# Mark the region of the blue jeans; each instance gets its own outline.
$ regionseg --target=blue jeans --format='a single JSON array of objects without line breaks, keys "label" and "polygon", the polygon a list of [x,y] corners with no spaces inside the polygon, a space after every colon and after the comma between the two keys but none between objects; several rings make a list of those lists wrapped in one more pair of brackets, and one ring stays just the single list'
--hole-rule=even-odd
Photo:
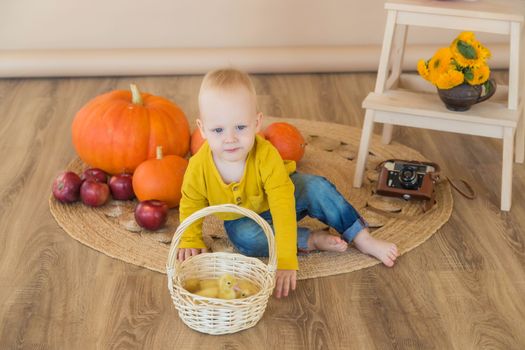
[{"label": "blue jeans", "polygon": [[[295,187],[296,216],[298,221],[307,216],[315,218],[333,228],[342,235],[342,238],[348,242],[352,241],[356,235],[368,225],[353,207],[337,190],[334,185],[325,178],[320,176],[294,172],[290,177]],[[224,221],[224,226],[230,240],[240,253],[249,256],[268,256],[268,246],[267,239],[262,229],[256,222],[249,218],[245,217],[235,220]],[[307,241],[311,232],[308,228],[298,226],[297,239],[298,250],[308,251]],[[269,210],[259,214],[273,227],[271,214]]]}]

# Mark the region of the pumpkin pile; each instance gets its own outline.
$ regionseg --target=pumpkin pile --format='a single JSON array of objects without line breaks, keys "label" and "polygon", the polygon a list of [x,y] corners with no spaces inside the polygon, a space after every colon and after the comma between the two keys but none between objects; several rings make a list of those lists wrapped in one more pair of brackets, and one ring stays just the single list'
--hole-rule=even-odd
[{"label": "pumpkin pile", "polygon": [[[190,135],[189,124],[183,111],[174,103],[162,97],[140,92],[136,85],[130,84],[130,90],[115,90],[95,97],[78,111],[72,124],[72,139],[75,149],[81,160],[90,167],[80,175],[70,172],[64,172],[55,179],[52,190],[56,199],[64,203],[71,203],[81,200],[83,204],[95,207],[104,205],[111,197],[116,200],[132,200],[136,197],[139,202],[135,208],[135,220],[141,227],[151,230],[156,230],[164,226],[167,220],[168,210],[180,204],[182,182],[188,163],[186,156],[189,150],[194,155],[205,141],[198,128]],[[277,149],[284,160],[300,161],[303,156],[306,143],[299,130],[289,123],[281,122],[271,124],[259,135],[270,141]]]},{"label": "pumpkin pile", "polygon": [[[112,91],[94,98],[78,111],[72,125],[72,141],[78,156],[91,167],[83,173],[82,178],[73,172],[66,172],[59,175],[53,183],[53,193],[56,199],[67,204],[80,200],[87,206],[100,206],[105,204],[110,196],[118,200],[131,200],[136,196],[140,202],[135,208],[135,219],[141,227],[151,230],[160,229],[166,222],[169,208],[177,207],[180,201],[182,181],[188,162],[185,158],[190,146],[190,131],[188,122],[184,113],[176,104],[162,97],[140,92],[136,85],[132,84],[129,91],[121,90]],[[85,175],[95,173],[98,177]]]}]

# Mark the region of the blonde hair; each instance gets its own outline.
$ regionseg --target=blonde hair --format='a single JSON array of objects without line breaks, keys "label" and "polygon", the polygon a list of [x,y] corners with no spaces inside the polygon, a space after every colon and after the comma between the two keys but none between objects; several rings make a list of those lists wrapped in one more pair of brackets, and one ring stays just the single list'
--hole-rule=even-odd
[{"label": "blonde hair", "polygon": [[208,72],[204,77],[200,87],[199,96],[199,102],[201,101],[201,97],[204,91],[212,89],[233,90],[240,87],[245,88],[252,95],[258,111],[257,102],[256,91],[252,81],[248,74],[239,70],[231,68],[227,68],[223,69],[219,69]]}]

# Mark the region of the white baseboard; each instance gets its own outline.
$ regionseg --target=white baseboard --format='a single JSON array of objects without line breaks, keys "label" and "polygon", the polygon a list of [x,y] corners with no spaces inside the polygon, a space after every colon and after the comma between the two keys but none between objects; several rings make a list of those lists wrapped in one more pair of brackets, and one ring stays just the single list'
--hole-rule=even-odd
[{"label": "white baseboard", "polygon": [[[202,74],[214,68],[229,66],[235,67],[251,73],[299,73],[322,72],[376,72],[380,53],[380,46],[347,46],[342,47],[248,48],[211,48],[189,49],[180,48],[148,49],[104,49],[82,50],[0,50],[0,77],[48,77],[71,76],[113,76]],[[429,58],[437,48],[433,45],[416,45],[407,47],[403,70],[414,71],[417,61],[422,58]],[[494,57],[488,62],[492,69],[508,69],[508,44],[489,44]]]}]

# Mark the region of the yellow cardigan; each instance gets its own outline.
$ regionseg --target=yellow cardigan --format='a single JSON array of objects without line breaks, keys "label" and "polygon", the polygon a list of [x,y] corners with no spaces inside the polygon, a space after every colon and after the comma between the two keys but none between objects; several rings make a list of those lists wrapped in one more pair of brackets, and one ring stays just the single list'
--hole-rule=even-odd
[{"label": "yellow cardigan", "polygon": [[[214,163],[209,145],[206,141],[194,156],[190,158],[188,167],[185,173],[182,188],[182,196],[179,208],[181,222],[196,211],[210,205],[215,205],[231,203],[261,213],[270,209],[274,226],[277,252],[277,268],[298,270],[297,251],[297,227],[294,190],[294,186],[289,176],[297,168],[294,161],[283,161],[275,147],[269,142],[257,135],[254,145],[247,158],[243,176],[240,181],[227,184],[223,181]],[[206,247],[202,238],[202,218],[190,226],[184,233],[178,248],[202,248]],[[232,213],[219,213],[218,217],[223,220],[234,220],[243,216]]]}]

